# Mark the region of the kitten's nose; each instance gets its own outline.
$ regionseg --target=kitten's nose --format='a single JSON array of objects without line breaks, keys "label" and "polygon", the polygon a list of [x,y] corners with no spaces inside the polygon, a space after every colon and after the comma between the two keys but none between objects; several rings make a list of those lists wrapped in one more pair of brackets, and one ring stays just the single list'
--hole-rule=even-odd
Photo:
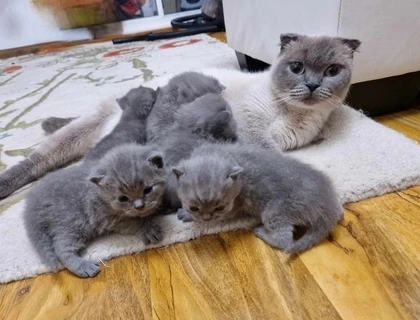
[{"label": "kitten's nose", "polygon": [[308,83],[310,84],[306,84],[306,85],[310,91],[311,93],[315,91],[319,86],[318,84],[312,83]]},{"label": "kitten's nose", "polygon": [[210,214],[206,214],[202,216],[202,218],[204,221],[208,221],[212,220],[212,216]]},{"label": "kitten's nose", "polygon": [[139,200],[135,200],[134,203],[134,208],[137,209],[143,209],[144,207],[144,202],[142,200],[138,199]]}]

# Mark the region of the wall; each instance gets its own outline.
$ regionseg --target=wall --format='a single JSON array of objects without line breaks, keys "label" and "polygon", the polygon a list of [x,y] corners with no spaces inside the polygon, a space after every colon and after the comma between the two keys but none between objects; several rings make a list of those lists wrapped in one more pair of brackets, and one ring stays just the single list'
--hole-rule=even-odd
[{"label": "wall", "polygon": [[92,38],[91,33],[85,28],[69,30],[59,30],[54,24],[52,19],[47,15],[42,13],[33,6],[30,0],[0,0],[0,50],[54,41],[72,41]]}]

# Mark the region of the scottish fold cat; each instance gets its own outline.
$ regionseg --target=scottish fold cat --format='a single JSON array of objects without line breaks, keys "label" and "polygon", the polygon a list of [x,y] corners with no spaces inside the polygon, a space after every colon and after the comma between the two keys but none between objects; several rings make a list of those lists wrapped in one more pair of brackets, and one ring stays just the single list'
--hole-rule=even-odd
[{"label": "scottish fold cat", "polygon": [[80,255],[80,251],[84,249],[90,241],[102,235],[114,232],[125,234],[138,234],[146,244],[155,243],[161,240],[162,234],[159,226],[155,224],[150,216],[159,208],[164,191],[166,174],[163,164],[161,152],[153,148],[130,144],[111,149],[96,165],[84,164],[63,169],[45,176],[27,195],[24,216],[25,228],[30,239],[43,261],[55,269],[63,266],[79,277],[94,277],[100,270],[97,262],[84,259]]},{"label": "scottish fold cat", "polygon": [[[325,238],[343,216],[343,210],[335,190],[327,176],[319,171],[290,157],[274,151],[255,146],[237,144],[233,145],[213,144],[205,144],[193,151],[191,158],[183,161],[173,171],[178,180],[177,191],[183,208],[178,211],[178,217],[185,222],[192,221],[226,220],[245,215],[255,216],[260,219],[261,225],[254,230],[255,234],[267,243],[288,253],[296,253],[310,248]],[[295,237],[303,231],[304,235],[300,239]]]}]

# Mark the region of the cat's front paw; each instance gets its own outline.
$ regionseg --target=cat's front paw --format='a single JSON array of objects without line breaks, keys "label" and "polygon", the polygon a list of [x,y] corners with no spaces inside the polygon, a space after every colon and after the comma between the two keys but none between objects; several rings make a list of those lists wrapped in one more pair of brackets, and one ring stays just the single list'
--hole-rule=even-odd
[{"label": "cat's front paw", "polygon": [[83,260],[83,261],[78,268],[71,270],[70,271],[74,273],[76,275],[82,278],[94,277],[100,272],[100,268],[99,267],[95,262],[88,260]]},{"label": "cat's front paw", "polygon": [[143,242],[147,245],[151,244],[155,244],[159,242],[163,239],[163,233],[161,229],[160,225],[153,223],[149,225],[148,225],[147,229],[144,229],[142,233],[142,238]]},{"label": "cat's front paw", "polygon": [[190,213],[189,213],[185,210],[181,208],[177,211],[177,215],[178,219],[184,222],[192,222],[193,220],[193,219]]}]

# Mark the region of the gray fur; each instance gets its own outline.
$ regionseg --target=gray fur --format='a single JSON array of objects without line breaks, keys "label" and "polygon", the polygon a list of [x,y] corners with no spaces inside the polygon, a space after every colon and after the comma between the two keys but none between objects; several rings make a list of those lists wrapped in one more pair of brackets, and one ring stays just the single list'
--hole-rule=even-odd
[{"label": "gray fur", "polygon": [[122,116],[112,132],[105,137],[90,151],[85,156],[84,161],[95,161],[104,156],[104,154],[112,148],[121,144],[128,143],[136,143],[144,145],[147,141],[146,130],[146,126],[147,118],[152,108],[156,98],[156,91],[150,88],[140,86],[139,88],[130,90],[128,94],[122,98],[117,100],[120,106],[123,110]]},{"label": "gray fur", "polygon": [[[161,135],[150,141],[151,144],[157,146],[164,152],[164,156],[167,166],[172,166],[177,164],[183,159],[188,158],[196,147],[206,142],[212,142],[221,141],[232,142],[236,140],[236,123],[232,116],[231,109],[225,100],[220,95],[214,94],[206,94],[190,103],[182,106],[174,115],[175,122]],[[165,194],[165,206],[174,210],[178,209],[181,205],[177,196],[175,188],[176,182],[171,173],[168,178],[168,185]]]},{"label": "gray fur", "polygon": [[51,134],[63,127],[71,122],[76,118],[69,117],[69,118],[50,117],[46,119],[41,123],[42,130],[43,129],[44,130],[46,134]]},{"label": "gray fur", "polygon": [[[290,253],[299,252],[310,248],[326,237],[344,214],[337,195],[329,179],[321,172],[288,156],[255,146],[206,144],[196,149],[190,159],[184,161],[172,171],[178,179],[178,195],[184,208],[179,211],[179,218],[184,221],[226,220],[242,215],[250,215],[259,217],[263,225],[255,229],[255,234],[271,245]],[[295,232],[303,228],[307,232],[298,240],[294,240]]]},{"label": "gray fur", "polygon": [[174,123],[174,115],[181,105],[189,103],[195,100],[195,99],[208,93],[220,94],[225,88],[216,79],[197,72],[186,72],[172,78],[166,86],[158,89],[158,93],[155,105],[148,118],[147,133],[149,139],[153,139],[161,134]]},{"label": "gray fur", "polygon": [[114,105],[108,103],[102,105],[93,116],[84,118],[82,117],[75,120],[65,126],[65,130],[58,130],[42,143],[24,160],[8,169],[0,174],[0,198],[6,197],[23,186],[41,177],[47,173],[58,169],[82,158],[100,139],[100,130],[105,124],[108,119],[115,111]]},{"label": "gray fur", "polygon": [[[302,103],[308,106],[312,106],[329,99],[336,104],[344,98],[349,88],[351,80],[353,53],[357,50],[360,45],[360,41],[353,39],[348,39],[329,37],[312,37],[296,34],[281,34],[281,52],[275,64],[272,69],[272,74],[273,88],[276,88],[274,94],[277,98],[291,104],[294,102]],[[304,69],[299,75],[292,72],[291,67],[293,63],[301,63]],[[328,76],[328,69],[332,66],[338,66],[339,72],[334,76]],[[311,86],[315,89],[312,93],[310,89]]]},{"label": "gray fur", "polygon": [[[99,141],[100,127],[104,125],[112,113],[116,111],[112,102],[103,104],[93,117],[68,120],[73,118],[47,118],[42,125],[45,131],[55,132],[24,160],[0,174],[0,198],[6,197],[23,186],[41,177],[47,173],[58,169],[80,159],[83,155],[88,160],[95,160],[100,158],[112,147],[122,143],[135,142],[144,144],[146,140],[146,119],[153,105],[156,93],[152,89],[143,87],[130,90],[128,94],[119,100],[120,106],[124,111],[121,120],[114,129],[112,134]],[[58,130],[63,123],[67,123],[64,130]],[[89,152],[94,146],[99,143],[93,152]]]},{"label": "gray fur", "polygon": [[[131,89],[126,95],[121,98],[116,99],[117,102],[122,110],[124,110],[138,106],[144,105],[143,96],[142,96],[145,92],[145,87],[141,86],[140,87]],[[47,134],[51,134],[70,123],[77,118],[70,118],[50,117],[46,119],[40,124],[42,128]],[[146,109],[143,110],[139,109],[145,114],[151,110],[150,108],[146,106]]]},{"label": "gray fur", "polygon": [[129,144],[112,149],[96,166],[88,162],[49,174],[36,185],[27,196],[24,217],[25,226],[29,237],[44,262],[54,268],[58,268],[63,265],[72,272],[80,277],[93,277],[100,271],[97,263],[83,258],[79,255],[89,242],[98,236],[112,232],[131,234],[139,234],[146,244],[159,242],[161,238],[160,226],[154,224],[149,215],[155,212],[161,203],[165,185],[165,172],[160,151],[154,148]]}]

